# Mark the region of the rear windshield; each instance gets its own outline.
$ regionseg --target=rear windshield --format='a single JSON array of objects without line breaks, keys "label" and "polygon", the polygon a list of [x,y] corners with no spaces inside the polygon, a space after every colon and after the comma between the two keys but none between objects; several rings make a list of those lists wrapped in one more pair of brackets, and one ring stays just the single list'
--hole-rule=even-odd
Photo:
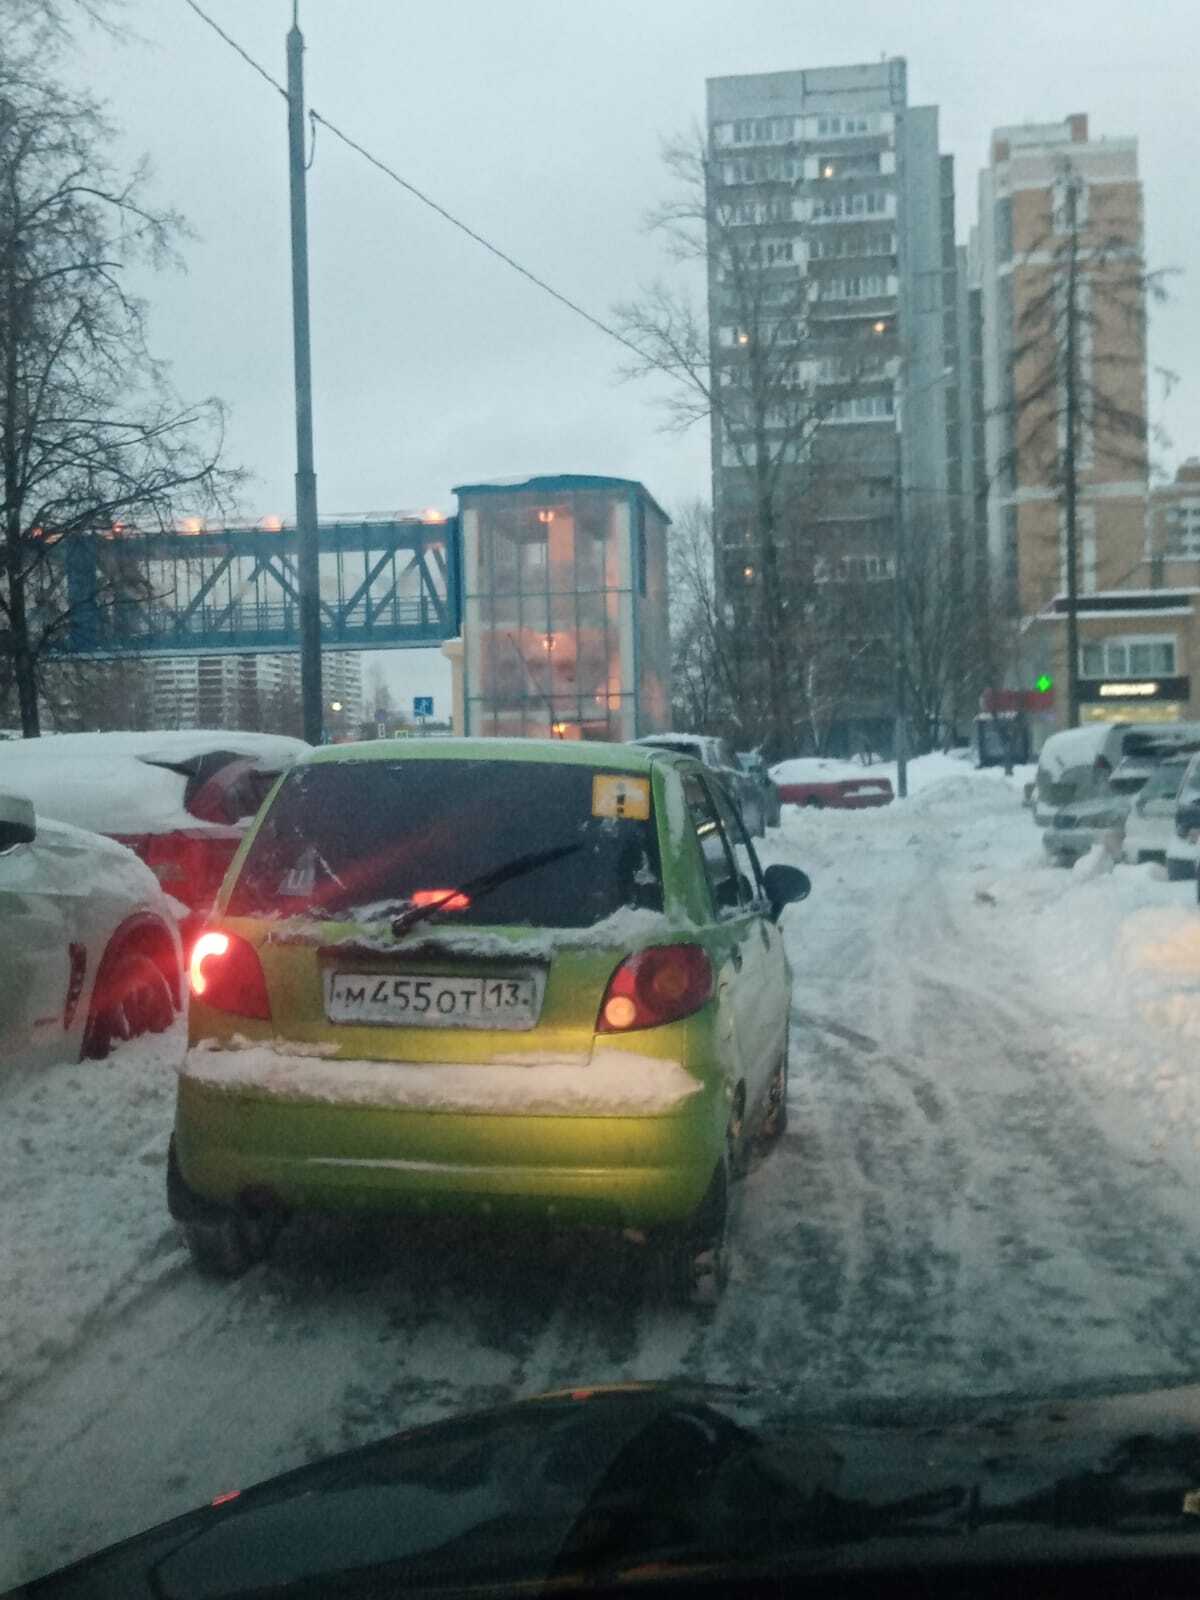
[{"label": "rear windshield", "polygon": [[1157,766],[1149,776],[1142,791],[1143,798],[1173,798],[1178,794],[1186,767],[1186,762],[1168,762]]},{"label": "rear windshield", "polygon": [[704,757],[703,747],[699,742],[684,740],[670,740],[656,738],[653,742],[654,748],[666,750],[703,761]]},{"label": "rear windshield", "polygon": [[265,817],[238,875],[228,908],[230,914],[303,915],[382,918],[399,913],[433,892],[448,892],[531,854],[563,848],[569,852],[473,898],[467,907],[437,912],[432,920],[451,925],[525,925],[556,928],[586,928],[626,906],[661,911],[663,903],[659,857],[648,776],[623,779],[634,794],[625,809],[650,813],[645,817],[614,814],[613,786],[623,780],[596,769],[542,762],[405,759],[318,764],[298,768],[286,778]]},{"label": "rear windshield", "polygon": [[1098,773],[1093,764],[1065,769],[1056,779],[1043,768],[1038,774],[1038,795],[1043,802],[1053,805],[1062,805],[1103,793],[1106,787],[1105,780],[1106,774]]}]

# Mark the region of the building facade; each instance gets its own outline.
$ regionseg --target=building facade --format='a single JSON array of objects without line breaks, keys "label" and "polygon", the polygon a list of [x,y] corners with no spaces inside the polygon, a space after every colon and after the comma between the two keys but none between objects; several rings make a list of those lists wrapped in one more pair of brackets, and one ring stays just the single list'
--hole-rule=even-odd
[{"label": "building facade", "polygon": [[[953,159],[938,152],[938,109],[908,105],[906,62],[894,58],[877,63],[711,79],[706,87],[709,182],[709,319],[713,381],[722,395],[750,386],[765,363],[774,362],[786,395],[792,382],[808,412],[798,425],[795,407],[777,406],[759,430],[767,451],[782,462],[781,561],[810,559],[816,582],[858,577],[879,590],[871,627],[890,634],[897,524],[901,513],[916,526],[952,533],[960,520],[964,431]],[[762,580],[753,556],[754,459],[762,445],[746,439],[745,409],[724,402],[712,412],[713,495],[721,582],[729,603],[752,617],[754,587]],[[860,720],[888,725],[893,689],[887,671],[870,703],[851,708]]]},{"label": "building facade", "polygon": [[[1143,203],[1134,138],[1091,139],[1086,114],[1072,114],[1061,122],[998,128],[992,136],[990,162],[980,178],[978,231],[972,254],[981,300],[984,439],[989,496],[987,540],[995,601],[1021,623],[1019,659],[1010,668],[1017,685],[1026,687],[1045,674],[1065,686],[1062,629],[1067,573],[1063,478],[1066,443],[1066,335],[1068,283],[1075,279],[1074,333],[1078,484],[1076,581],[1079,594],[1085,677],[1096,664],[1094,635],[1105,607],[1113,618],[1138,607],[1133,594],[1152,587],[1147,566],[1148,463],[1144,438],[1147,414],[1144,295],[1142,291]],[[1082,715],[1126,715],[1138,705],[1110,692],[1091,702],[1086,678]],[[1066,723],[1065,694],[1055,695],[1054,725]]]},{"label": "building facade", "polygon": [[[300,701],[299,652],[190,655],[149,658],[144,666],[151,679],[151,697],[155,725],[164,728],[263,728],[273,731],[291,731],[287,725],[298,722]],[[325,651],[322,660],[322,685],[327,724],[350,729],[361,721],[363,696],[361,653]]]},{"label": "building facade", "polygon": [[666,543],[667,518],[640,483],[619,478],[562,475],[530,478],[519,483],[478,483],[458,486],[464,585],[462,680],[463,730],[466,734],[620,741],[665,728],[670,700]]}]

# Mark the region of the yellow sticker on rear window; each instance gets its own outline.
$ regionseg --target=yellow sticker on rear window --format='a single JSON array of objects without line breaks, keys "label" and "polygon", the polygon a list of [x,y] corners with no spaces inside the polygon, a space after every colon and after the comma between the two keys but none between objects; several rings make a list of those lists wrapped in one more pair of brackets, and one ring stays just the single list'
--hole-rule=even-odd
[{"label": "yellow sticker on rear window", "polygon": [[650,817],[650,782],[645,778],[616,774],[596,774],[593,779],[592,798],[592,815],[599,818],[623,818],[644,821]]}]

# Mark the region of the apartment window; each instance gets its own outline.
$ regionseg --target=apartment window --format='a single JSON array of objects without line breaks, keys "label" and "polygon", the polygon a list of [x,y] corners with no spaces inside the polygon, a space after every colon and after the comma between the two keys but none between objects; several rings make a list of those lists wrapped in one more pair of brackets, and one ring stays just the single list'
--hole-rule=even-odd
[{"label": "apartment window", "polygon": [[1082,677],[1092,679],[1144,678],[1152,675],[1173,676],[1176,671],[1176,644],[1175,637],[1151,636],[1124,636],[1083,644],[1080,653],[1080,672]]},{"label": "apartment window", "polygon": [[821,299],[849,299],[878,297],[888,293],[888,278],[878,274],[858,274],[849,276],[828,278],[821,286]]},{"label": "apartment window", "polygon": [[894,415],[894,400],[890,393],[859,396],[835,402],[829,411],[829,419],[836,422],[872,421],[890,418]]},{"label": "apartment window", "polygon": [[820,137],[830,136],[840,137],[864,134],[873,131],[875,119],[866,115],[823,116],[817,119],[816,133]]}]

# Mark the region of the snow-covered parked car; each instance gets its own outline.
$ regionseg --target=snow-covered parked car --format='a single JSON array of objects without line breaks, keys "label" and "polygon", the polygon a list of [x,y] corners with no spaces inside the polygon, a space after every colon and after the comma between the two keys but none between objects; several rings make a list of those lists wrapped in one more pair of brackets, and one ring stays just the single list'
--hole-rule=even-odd
[{"label": "snow-covered parked car", "polygon": [[1190,757],[1186,754],[1169,756],[1157,764],[1135,796],[1125,823],[1123,847],[1125,859],[1135,865],[1149,861],[1164,862],[1175,835],[1175,821],[1177,800]]},{"label": "snow-covered parked car", "polygon": [[1200,754],[1193,754],[1185,767],[1175,805],[1171,831],[1166,850],[1166,865],[1169,878],[1176,881],[1197,877],[1200,860]]},{"label": "snow-covered parked car", "polygon": [[1043,828],[1043,845],[1051,861],[1067,866],[1089,852],[1099,842],[1110,842],[1118,853],[1133,802],[1163,759],[1195,747],[1200,740],[1200,724],[1184,722],[1158,725],[1095,724],[1066,731],[1048,738],[1040,753],[1035,821]]},{"label": "snow-covered parked car", "polygon": [[312,748],[300,739],[259,733],[218,730],[178,730],[174,731],[65,734],[0,746],[0,790],[30,798],[38,815],[103,834],[127,846],[146,863],[168,893],[188,909],[184,922],[189,930],[204,917],[249,824],[279,775]]},{"label": "snow-covered parked car", "polygon": [[740,811],[747,830],[755,837],[764,836],[768,820],[768,803],[757,775],[744,770],[731,743],[726,739],[713,736],[684,733],[665,732],[641,736],[633,743],[668,749],[678,754],[692,757],[717,774]]},{"label": "snow-covered parked car", "polygon": [[871,775],[867,769],[849,761],[815,757],[787,759],[771,768],[771,776],[777,787],[782,802],[816,809],[826,807],[855,809],[887,805],[894,799],[894,793],[890,778],[880,775]]},{"label": "snow-covered parked car", "polygon": [[0,790],[0,1069],[106,1055],[115,1041],[168,1028],[182,1003],[182,947],[169,902],[151,871],[128,849],[96,834],[38,817],[29,799]]}]

